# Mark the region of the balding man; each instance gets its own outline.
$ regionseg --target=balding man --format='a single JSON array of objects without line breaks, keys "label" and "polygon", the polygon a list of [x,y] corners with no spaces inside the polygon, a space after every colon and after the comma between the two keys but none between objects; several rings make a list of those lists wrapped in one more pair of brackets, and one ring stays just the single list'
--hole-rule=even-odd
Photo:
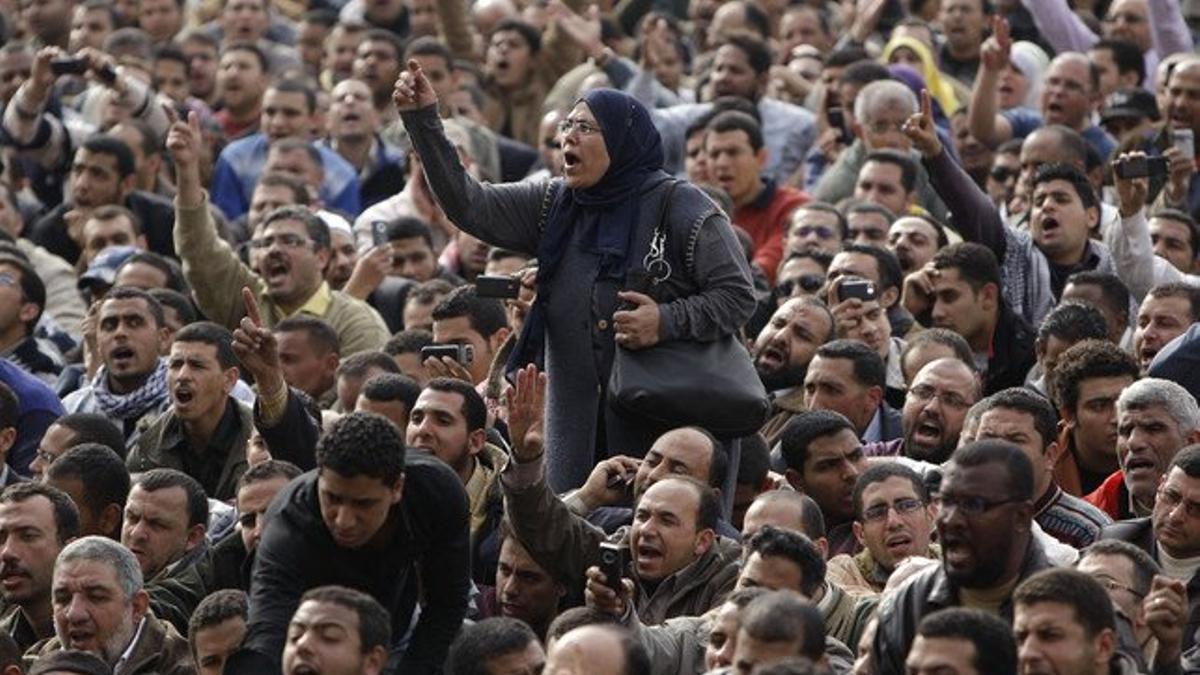
[{"label": "balding man", "polygon": [[556,675],[651,675],[650,661],[644,647],[623,629],[610,625],[585,625],[567,633],[553,643],[549,650],[544,671]]}]

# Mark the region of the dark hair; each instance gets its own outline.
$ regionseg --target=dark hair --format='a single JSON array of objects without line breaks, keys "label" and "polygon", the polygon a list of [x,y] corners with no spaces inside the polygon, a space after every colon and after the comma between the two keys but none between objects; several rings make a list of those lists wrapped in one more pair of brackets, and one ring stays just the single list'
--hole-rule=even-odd
[{"label": "dark hair", "polygon": [[152,317],[157,328],[165,326],[165,316],[161,302],[149,292],[139,288],[127,286],[118,286],[111,289],[103,298],[102,304],[115,300],[140,300],[145,303],[147,309]]},{"label": "dark hair", "polygon": [[955,356],[974,371],[975,367],[973,353],[969,344],[960,334],[948,329],[935,327],[920,331],[908,338],[901,354],[900,362],[902,367],[911,352],[927,344],[937,344],[945,346],[954,351]]},{"label": "dark hair", "polygon": [[79,510],[67,494],[60,490],[44,483],[25,481],[9,485],[0,494],[0,503],[22,503],[39,496],[47,499],[51,506],[55,525],[57,542],[62,546],[79,536],[80,528]]},{"label": "dark hair", "polygon": [[1020,412],[1030,415],[1035,429],[1041,438],[1043,452],[1052,443],[1056,442],[1058,417],[1050,401],[1033,390],[1022,387],[1011,387],[995,393],[979,402],[976,414],[980,417],[990,411],[998,408]]},{"label": "dark hair", "polygon": [[825,633],[823,616],[813,603],[790,591],[772,591],[749,603],[741,613],[739,630],[758,641],[770,643],[800,643],[799,655],[818,661],[825,655]]},{"label": "dark hair", "polygon": [[735,33],[725,37],[717,47],[726,46],[732,46],[742,51],[746,56],[750,66],[757,76],[761,76],[769,70],[772,60],[769,47],[763,39],[746,33]]},{"label": "dark hair", "polygon": [[1099,208],[1097,198],[1090,181],[1082,170],[1074,165],[1063,163],[1056,163],[1041,166],[1036,172],[1033,183],[1035,187],[1043,183],[1059,180],[1067,182],[1071,184],[1079,197],[1084,208]]},{"label": "dark hair", "polygon": [[240,51],[251,54],[258,62],[263,73],[269,72],[269,64],[268,59],[264,51],[254,44],[249,42],[234,42],[236,43],[226,44],[221,53],[221,57],[227,54]]},{"label": "dark hair", "polygon": [[260,186],[267,187],[281,187],[287,189],[291,194],[291,201],[296,205],[307,206],[311,204],[312,196],[306,184],[299,177],[280,171],[271,171],[263,174],[258,181],[256,188]]},{"label": "dark hair", "polygon": [[421,36],[409,42],[404,51],[404,62],[415,56],[432,56],[441,58],[445,61],[447,70],[453,69],[454,56],[451,50],[439,40],[431,36]]},{"label": "dark hair", "polygon": [[322,219],[306,207],[290,205],[277,208],[266,215],[258,227],[265,232],[266,227],[277,221],[286,220],[295,220],[301,222],[305,227],[307,235],[312,239],[316,250],[328,250],[331,245],[331,238],[328,226]]},{"label": "dark hair", "polygon": [[188,639],[194,658],[195,652],[196,637],[199,631],[217,626],[229,620],[239,618],[244,621],[248,621],[248,598],[245,591],[238,589],[222,589],[214,592],[205,597],[197,606],[190,618],[188,624]]},{"label": "dark hair", "polygon": [[323,172],[325,163],[321,153],[311,141],[300,137],[293,136],[278,139],[272,143],[268,152],[276,156],[299,152],[304,154],[312,165]]},{"label": "dark hair", "polygon": [[393,357],[403,354],[419,354],[422,348],[433,344],[433,334],[424,330],[412,329],[398,332],[388,340],[383,349],[384,353]]},{"label": "dark hair", "polygon": [[1036,338],[1038,345],[1043,348],[1051,336],[1072,344],[1087,339],[1105,340],[1108,334],[1108,328],[1104,315],[1094,306],[1080,302],[1066,301],[1055,306],[1043,320]]},{"label": "dark hair", "polygon": [[817,350],[816,355],[824,359],[843,359],[851,361],[853,365],[853,376],[858,384],[868,387],[884,387],[886,383],[886,367],[881,357],[872,349],[861,342],[853,340],[839,339],[821,345]]},{"label": "dark hair", "polygon": [[217,361],[223,370],[238,367],[238,360],[232,348],[233,335],[226,327],[207,321],[201,321],[184,326],[176,333],[174,343],[188,343],[192,342],[206,344],[214,346],[216,350]]},{"label": "dark hair", "polygon": [[489,675],[488,662],[494,658],[522,651],[531,643],[538,641],[538,637],[528,625],[520,620],[507,617],[496,616],[463,627],[450,646],[444,670],[447,675]]},{"label": "dark hair", "polygon": [[[407,410],[411,411],[421,392],[421,388],[412,378],[401,374],[386,373],[378,375],[366,381],[361,390],[360,395],[371,401],[397,401],[403,403]],[[464,402],[464,415],[471,404]],[[468,427],[477,428],[482,427],[472,427],[472,423],[468,419]],[[464,395],[464,401],[470,398]],[[484,414],[486,423],[486,408]]]},{"label": "dark hair", "polygon": [[1010,498],[1028,500],[1033,499],[1034,482],[1032,463],[1021,448],[1006,441],[993,439],[972,442],[956,449],[951,456],[950,460],[953,465],[964,468],[973,468],[993,464],[999,464],[1004,466],[1008,475]]},{"label": "dark hair", "polygon": [[568,633],[580,627],[592,625],[619,625],[617,617],[608,612],[585,606],[576,606],[563,611],[551,621],[546,633],[546,642],[559,639]]},{"label": "dark hair", "polygon": [[826,68],[837,67],[847,67],[853,64],[863,61],[870,61],[871,57],[869,53],[863,47],[855,45],[849,45],[833,51],[826,60],[825,64]]},{"label": "dark hair", "polygon": [[[873,60],[856,60],[855,62],[848,64],[837,80],[837,84],[856,84],[863,87],[874,82],[894,79],[887,67]],[[831,61],[826,67],[833,65],[831,56]],[[848,105],[850,102],[842,102]]]},{"label": "dark hair", "polygon": [[207,525],[209,510],[207,498],[203,488],[198,481],[182,471],[166,468],[155,468],[139,474],[132,479],[132,485],[140,488],[146,492],[154,492],[164,489],[179,488],[183,490],[187,497],[188,519],[188,527],[199,525]]},{"label": "dark hair", "polygon": [[715,530],[719,524],[721,516],[721,506],[720,499],[716,491],[707,484],[688,476],[680,475],[672,475],[659,480],[655,485],[667,482],[676,482],[687,485],[694,490],[697,499],[696,532],[706,529]]},{"label": "dark hair", "polygon": [[431,225],[420,219],[412,216],[402,216],[386,223],[387,241],[392,242],[406,239],[421,238],[431,250],[434,248]]},{"label": "dark hair", "polygon": [[1141,87],[1144,81],[1145,69],[1145,60],[1141,49],[1131,42],[1119,39],[1107,38],[1098,41],[1091,46],[1090,50],[1108,50],[1111,54],[1119,75],[1124,75],[1131,72],[1137,75],[1135,86]]},{"label": "dark hair", "polygon": [[436,321],[468,317],[470,328],[479,334],[485,340],[490,338],[499,330],[507,327],[507,317],[502,302],[495,298],[481,298],[477,294],[474,286],[470,285],[456,288],[433,309],[432,318]]},{"label": "dark hair", "polygon": [[38,310],[35,316],[24,323],[26,335],[32,334],[46,307],[46,287],[35,269],[26,259],[7,254],[0,254],[0,264],[6,264],[16,269],[20,274],[19,284],[21,288],[22,302],[32,303],[37,306]]},{"label": "dark hair", "polygon": [[98,443],[88,442],[75,445],[50,464],[44,473],[48,481],[75,479],[79,481],[83,489],[82,499],[85,503],[80,505],[97,514],[110,505],[116,505],[123,510],[131,488],[131,477],[121,456],[111,448]]},{"label": "dark hair", "polygon": [[237,492],[247,486],[279,478],[283,478],[289,481],[301,475],[303,471],[293,463],[281,460],[269,459],[247,469],[237,481]]},{"label": "dark hair", "polygon": [[[198,320],[198,313],[191,300],[179,292],[166,288],[154,288],[147,291],[164,308],[164,319],[166,309],[169,308],[175,311],[181,325],[187,325]],[[106,297],[112,296],[110,292]]]},{"label": "dark hair", "polygon": [[1127,376],[1135,380],[1140,376],[1140,370],[1132,355],[1116,345],[1104,340],[1085,340],[1070,347],[1060,355],[1053,374],[1048,383],[1051,395],[1061,409],[1075,411],[1078,404],[1081,382],[1094,378]]},{"label": "dark hair", "polygon": [[789,468],[802,473],[806,462],[809,445],[816,439],[836,434],[844,430],[849,430],[857,436],[853,424],[841,414],[830,410],[808,410],[797,413],[789,420],[779,437],[782,455]]},{"label": "dark hair", "polygon": [[166,278],[166,288],[186,295],[190,294],[190,289],[181,269],[178,263],[159,254],[149,251],[137,251],[124,260],[118,267],[116,271],[117,275],[127,266],[137,263],[146,264],[162,272]]},{"label": "dark hair", "polygon": [[740,3],[743,9],[745,22],[761,39],[766,40],[771,37],[770,19],[765,12],[755,4],[747,0],[742,0]]},{"label": "dark hair", "polygon": [[897,257],[892,251],[877,246],[851,243],[844,246],[841,252],[846,253],[857,253],[867,255],[874,258],[878,271],[880,292],[892,288],[900,289],[904,277],[903,272]]},{"label": "dark hair", "polygon": [[135,160],[131,150],[125,142],[114,136],[107,134],[97,134],[88,137],[83,143],[80,148],[94,154],[103,154],[115,158],[117,172],[120,179],[124,179],[134,174],[136,169]]},{"label": "dark hair", "polygon": [[897,219],[897,215],[885,206],[872,202],[860,201],[852,204],[844,210],[847,219],[852,215],[862,213],[879,215],[885,218],[889,225]]},{"label": "dark hair", "polygon": [[1173,208],[1161,208],[1152,212],[1149,216],[1149,220],[1160,219],[1173,221],[1184,225],[1188,232],[1188,240],[1194,259],[1200,251],[1200,230],[1195,219],[1185,211]]},{"label": "dark hair", "polygon": [[777,557],[784,558],[795,564],[801,573],[801,585],[800,592],[811,597],[822,587],[826,578],[827,567],[821,552],[809,537],[801,533],[777,527],[766,525],[756,532],[746,543],[746,556],[757,552],[760,557]]},{"label": "dark hair", "polygon": [[319,8],[306,11],[301,18],[301,22],[316,24],[326,28],[331,28],[338,23],[338,15],[336,11],[330,9]]},{"label": "dark hair", "polygon": [[1099,289],[1103,300],[1113,312],[1123,317],[1127,323],[1129,318],[1130,293],[1125,283],[1115,274],[1099,272],[1094,270],[1073,273],[1067,279],[1066,284],[1085,285],[1093,285]]},{"label": "dark hair", "polygon": [[952,639],[971,642],[974,649],[973,665],[981,675],[1010,675],[1017,672],[1017,650],[1010,625],[992,613],[963,607],[951,607],[934,612],[924,617],[918,625],[917,635],[929,639]]},{"label": "dark hair", "polygon": [[352,354],[341,360],[336,371],[336,377],[348,377],[359,378],[364,377],[371,368],[376,368],[388,373],[401,374],[400,368],[393,358],[380,351],[363,351]]},{"label": "dark hair", "polygon": [[125,27],[114,26],[114,30],[106,36],[102,44],[102,50],[118,60],[131,56],[143,61],[149,61],[152,55],[152,43],[148,34],[140,28],[131,26]]},{"label": "dark hair", "polygon": [[1200,478],[1200,444],[1193,444],[1180,449],[1175,455],[1170,464],[1170,468],[1179,467],[1189,478]]},{"label": "dark hair", "polygon": [[[66,649],[53,651],[38,656],[28,670],[28,675],[44,675],[48,673],[60,673],[65,672],[80,675],[112,675],[112,668],[107,662],[91,652],[72,649]],[[3,642],[7,645],[11,644],[13,649],[17,648],[15,641],[5,633],[8,639]],[[20,665],[21,659],[17,658],[16,665]]]},{"label": "dark hair", "polygon": [[998,290],[1002,283],[999,264],[995,255],[989,247],[969,242],[960,242],[943,248],[936,252],[932,260],[935,269],[942,270],[952,268],[958,270],[961,277],[971,288],[976,294],[987,284],[995,284]]},{"label": "dark hair", "polygon": [[312,315],[298,314],[289,317],[276,324],[273,330],[274,333],[304,332],[309,343],[317,354],[341,353],[340,340],[338,334],[330,324],[323,320]]},{"label": "dark hair", "polygon": [[[830,214],[836,217],[837,225],[840,231],[839,239],[846,239],[848,228],[846,216],[835,206],[826,202],[818,201],[812,201],[800,205],[796,208],[789,220],[786,231],[789,232],[795,226],[796,220],[796,215],[803,211],[813,211]],[[826,270],[830,263],[825,263]]]},{"label": "dark hair", "polygon": [[110,448],[118,457],[123,457],[126,451],[126,443],[123,433],[107,416],[97,413],[70,413],[54,420],[54,424],[71,430],[74,434],[72,445],[76,446],[88,443],[94,443]]},{"label": "dark hair", "polygon": [[486,405],[482,398],[471,384],[455,378],[439,377],[428,382],[425,389],[429,390],[457,394],[463,398],[462,412],[466,421],[468,431],[474,431],[486,428],[487,420],[487,412]]},{"label": "dark hair", "polygon": [[379,646],[387,650],[391,640],[391,619],[388,611],[372,596],[357,590],[335,585],[329,585],[308,590],[301,596],[300,604],[310,601],[333,604],[355,611],[358,617],[360,642],[363,654]]},{"label": "dark hair", "polygon": [[1129,542],[1116,539],[1103,539],[1095,542],[1080,551],[1080,563],[1085,558],[1092,555],[1122,556],[1130,560],[1134,572],[1133,589],[1136,593],[1144,597],[1150,592],[1154,575],[1161,573],[1161,567],[1145,550]]},{"label": "dark hair", "polygon": [[15,392],[6,384],[0,381],[0,429],[17,429],[20,410],[20,404]]},{"label": "dark hair", "polygon": [[511,17],[502,20],[496,24],[491,35],[504,31],[511,31],[520,34],[530,48],[531,55],[535,56],[540,52],[542,45],[540,32],[533,25],[523,20]]},{"label": "dark hair", "polygon": [[928,490],[921,476],[905,465],[892,461],[872,464],[857,477],[853,492],[853,500],[854,512],[857,519],[861,520],[863,509],[863,493],[868,486],[894,478],[903,478],[910,482],[917,497],[923,504],[928,504],[930,499]]},{"label": "dark hair", "polygon": [[741,438],[741,450],[736,481],[738,485],[747,485],[757,489],[767,477],[770,470],[770,452],[765,440],[760,432]]},{"label": "dark hair", "polygon": [[905,191],[910,193],[915,189],[918,171],[916,162],[907,155],[891,149],[882,149],[869,152],[864,163],[873,162],[893,165],[899,168],[901,172],[901,183]]},{"label": "dark hair", "polygon": [[438,300],[439,296],[445,296],[450,294],[456,287],[444,279],[438,278],[434,278],[417,285],[410,290],[405,300],[405,305],[409,302],[415,302],[422,305],[428,305],[433,303]]},{"label": "dark hair", "polygon": [[1189,304],[1189,318],[1190,322],[1200,321],[1200,288],[1181,282],[1174,282],[1155,286],[1149,290],[1146,297],[1162,298],[1175,297],[1186,299]]},{"label": "dark hair", "polygon": [[[139,118],[131,118],[120,121],[116,126],[127,127],[136,131],[141,139],[139,144],[141,153],[145,156],[154,156],[162,153],[162,148],[160,138],[149,124]],[[126,209],[138,234],[143,231],[142,224],[136,215]],[[176,49],[179,56],[187,63],[186,57]],[[93,212],[93,217],[99,217],[99,211]],[[105,216],[104,220],[112,217]]]},{"label": "dark hair", "polygon": [[707,126],[708,131],[716,133],[723,133],[737,131],[744,132],[753,151],[757,152],[764,146],[764,140],[761,125],[750,116],[744,113],[733,111],[727,111],[719,114],[712,119]]},{"label": "dark hair", "polygon": [[394,486],[404,472],[406,447],[401,433],[391,421],[381,416],[364,412],[354,412],[339,418],[318,441],[316,449],[316,463],[320,470],[327,468],[346,478],[352,478],[362,475],[381,480],[387,486]]},{"label": "dark hair", "polygon": [[1013,592],[1012,600],[1014,607],[1025,606],[1046,602],[1056,603],[1072,607],[1077,621],[1083,628],[1087,637],[1091,638],[1106,629],[1116,631],[1115,614],[1110,596],[1104,587],[1090,576],[1072,568],[1053,568],[1036,573],[1020,583]]}]

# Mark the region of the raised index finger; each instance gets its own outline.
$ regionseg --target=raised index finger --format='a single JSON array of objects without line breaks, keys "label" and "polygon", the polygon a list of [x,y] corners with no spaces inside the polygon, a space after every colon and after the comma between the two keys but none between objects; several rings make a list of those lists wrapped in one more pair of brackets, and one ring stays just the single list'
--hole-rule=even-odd
[{"label": "raised index finger", "polygon": [[994,32],[998,43],[1003,47],[1007,48],[1011,43],[1009,32],[1009,25],[1006,19],[998,14],[994,20]]},{"label": "raised index finger", "polygon": [[922,89],[921,94],[921,109],[922,117],[931,123],[933,118],[931,96],[928,89]]},{"label": "raised index finger", "polygon": [[256,327],[262,327],[263,324],[256,297],[248,287],[243,287],[242,292],[244,302],[247,316]]}]

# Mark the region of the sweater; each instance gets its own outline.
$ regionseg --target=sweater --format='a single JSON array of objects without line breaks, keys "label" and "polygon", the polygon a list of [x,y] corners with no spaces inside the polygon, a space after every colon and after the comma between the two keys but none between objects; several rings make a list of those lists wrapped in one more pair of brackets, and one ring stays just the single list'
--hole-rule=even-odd
[{"label": "sweater", "polygon": [[808,195],[792,187],[776,185],[774,181],[768,180],[760,194],[751,202],[735,209],[733,220],[734,224],[744,229],[750,235],[753,246],[753,262],[761,268],[770,283],[774,285],[776,272],[783,257],[783,241],[790,217],[795,209],[809,200]]}]

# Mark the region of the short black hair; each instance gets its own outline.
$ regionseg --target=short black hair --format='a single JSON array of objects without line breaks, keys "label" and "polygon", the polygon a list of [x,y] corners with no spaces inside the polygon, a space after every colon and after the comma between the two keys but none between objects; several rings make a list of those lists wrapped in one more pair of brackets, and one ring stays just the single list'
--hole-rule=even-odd
[{"label": "short black hair", "polygon": [[391,619],[388,611],[372,596],[360,591],[340,586],[329,585],[308,590],[301,596],[300,604],[309,601],[334,604],[352,610],[357,614],[359,626],[358,630],[362,652],[365,653],[377,647],[388,648],[391,641]]},{"label": "short black hair", "polygon": [[1044,318],[1038,330],[1036,341],[1043,349],[1050,336],[1072,344],[1088,339],[1105,340],[1108,334],[1108,327],[1104,315],[1092,305],[1075,301],[1064,301],[1054,307]]},{"label": "short black hair", "polygon": [[1108,50],[1111,54],[1119,75],[1123,75],[1134,72],[1138,78],[1135,86],[1141,87],[1144,81],[1145,69],[1145,60],[1142,50],[1131,42],[1125,40],[1110,38],[1106,38],[1098,41],[1091,46],[1090,50]]},{"label": "short black hair", "polygon": [[1183,448],[1176,453],[1171,462],[1170,467],[1179,467],[1189,478],[1200,478],[1200,444],[1193,444]]},{"label": "short black hair", "polygon": [[118,456],[124,458],[126,451],[126,443],[123,433],[107,416],[97,413],[70,413],[55,420],[54,424],[71,430],[74,435],[72,442],[73,447],[87,443],[93,443],[105,446],[110,449]]},{"label": "short black hair", "polygon": [[1086,557],[1094,555],[1123,556],[1131,562],[1134,574],[1132,589],[1143,598],[1150,592],[1154,576],[1162,572],[1160,565],[1143,549],[1129,542],[1117,539],[1100,539],[1080,551],[1080,563]]},{"label": "short black hair", "polygon": [[855,63],[863,61],[870,61],[872,57],[863,47],[856,45],[847,45],[833,51],[826,60],[825,64],[826,68],[835,67],[847,67]]},{"label": "short black hair", "polygon": [[724,46],[732,46],[742,51],[746,56],[750,66],[757,76],[765,74],[769,69],[772,61],[770,49],[763,39],[747,33],[734,33],[723,38],[717,48]]},{"label": "short black hair", "polygon": [[981,417],[988,412],[997,408],[1016,411],[1030,415],[1035,429],[1041,438],[1043,451],[1051,444],[1056,441],[1058,416],[1049,400],[1034,390],[1023,387],[1011,387],[995,393],[979,402],[977,414]]},{"label": "short black hair", "polygon": [[283,478],[289,481],[301,475],[303,471],[293,463],[281,460],[269,459],[247,469],[237,481],[237,491],[254,484],[278,478]]},{"label": "short black hair", "polygon": [[314,250],[328,250],[331,245],[331,237],[328,225],[321,218],[306,207],[291,205],[276,208],[266,215],[259,226],[259,230],[263,231],[274,222],[282,220],[293,220],[301,222],[305,227],[307,235],[313,240]]},{"label": "short black hair", "polygon": [[419,354],[422,348],[433,344],[433,335],[428,331],[417,329],[411,329],[398,332],[389,339],[383,349],[384,353],[393,357],[404,354]]},{"label": "short black hair", "polygon": [[445,666],[445,675],[489,675],[488,662],[494,658],[522,651],[532,643],[538,641],[538,637],[528,625],[520,620],[507,617],[495,616],[464,627],[450,646]]},{"label": "short black hair", "polygon": [[85,506],[94,513],[98,513],[110,505],[117,505],[123,512],[131,487],[131,478],[124,461],[113,449],[98,443],[88,442],[73,446],[48,466],[45,473],[46,479],[52,481],[75,479],[79,481],[83,490],[81,506]]},{"label": "short black hair", "polygon": [[48,500],[51,506],[56,532],[56,541],[63,546],[80,535],[80,519],[77,507],[68,495],[62,491],[45,483],[26,481],[10,484],[0,494],[0,503],[21,503],[40,496]]},{"label": "short black hair", "polygon": [[836,434],[844,430],[849,430],[857,436],[854,426],[845,416],[830,410],[808,410],[796,414],[788,422],[781,433],[779,439],[782,454],[788,467],[798,472],[803,472],[809,446],[816,439]]},{"label": "short black hair", "polygon": [[164,310],[164,319],[167,307],[174,310],[181,325],[187,325],[199,319],[197,309],[190,299],[177,291],[167,288],[154,288],[147,291],[154,299],[158,301]]},{"label": "short black hair", "polygon": [[422,36],[414,39],[408,43],[404,50],[404,62],[415,56],[434,56],[444,59],[448,71],[453,69],[454,56],[452,51],[437,38],[430,36]]},{"label": "short black hair", "polygon": [[386,222],[386,235],[389,242],[418,238],[422,239],[430,249],[434,249],[431,226],[422,219],[411,216],[403,216]]},{"label": "short black hair", "polygon": [[471,384],[457,378],[439,377],[429,381],[426,386],[427,390],[456,394],[463,398],[462,411],[468,431],[473,431],[485,429],[487,424],[487,411],[486,404],[483,399]]},{"label": "short black hair", "polygon": [[463,317],[467,317],[471,329],[477,332],[485,340],[491,338],[497,331],[508,327],[507,317],[503,304],[499,299],[479,297],[473,284],[456,288],[433,309],[432,317],[434,322]]},{"label": "short black hair", "polygon": [[861,520],[863,509],[863,492],[871,485],[882,482],[892,478],[903,478],[910,482],[917,497],[924,504],[928,504],[930,499],[928,490],[921,476],[905,465],[892,461],[873,463],[857,477],[855,484],[852,499],[856,518]]},{"label": "short black hair", "polygon": [[1180,223],[1186,227],[1189,236],[1188,241],[1193,253],[1193,258],[1200,254],[1200,229],[1195,219],[1189,214],[1181,209],[1169,208],[1160,208],[1150,213],[1149,220],[1159,219],[1168,220]]},{"label": "short black hair", "polygon": [[722,133],[740,131],[744,132],[753,151],[757,152],[764,146],[764,139],[761,125],[753,118],[747,114],[735,111],[726,111],[717,115],[708,123],[707,128],[709,132]]},{"label": "short black hair", "polygon": [[825,655],[825,633],[823,616],[813,603],[790,591],[779,590],[770,592],[750,602],[741,613],[739,630],[758,641],[772,643],[800,642],[799,655],[818,661]]},{"label": "short black hair", "polygon": [[1125,283],[1115,274],[1100,272],[1093,270],[1072,273],[1066,280],[1066,285],[1090,285],[1095,286],[1099,289],[1104,302],[1114,313],[1123,317],[1128,324],[1129,316],[1130,293]]},{"label": "short black hair", "polygon": [[338,419],[318,441],[316,449],[316,464],[320,470],[329,469],[346,478],[352,478],[362,475],[381,480],[387,486],[394,486],[404,472],[406,448],[403,436],[391,421],[381,416],[365,412],[353,412]]},{"label": "short black hair", "polygon": [[124,260],[118,267],[116,271],[118,276],[124,267],[137,263],[146,264],[162,272],[166,278],[166,287],[186,295],[190,294],[190,288],[178,263],[173,260],[151,251],[137,251]]},{"label": "short black hair", "polygon": [[951,456],[950,461],[953,465],[964,468],[972,468],[994,464],[999,464],[1004,466],[1008,475],[1010,498],[1028,500],[1033,499],[1034,483],[1032,463],[1021,448],[1007,441],[991,439],[972,442],[956,449]]},{"label": "short black hair", "polygon": [[146,492],[154,492],[164,489],[179,488],[183,490],[187,497],[188,519],[188,528],[198,525],[207,525],[209,510],[207,496],[203,488],[198,481],[187,474],[177,470],[168,468],[155,468],[139,474],[132,478],[132,485],[140,488]]},{"label": "short black hair", "polygon": [[127,286],[118,286],[113,288],[106,294],[101,302],[101,306],[111,300],[140,300],[145,303],[157,327],[165,327],[165,316],[162,305],[150,292],[139,288]]},{"label": "short black hair", "polygon": [[392,357],[380,351],[361,351],[350,355],[340,361],[336,373],[336,377],[354,377],[359,378],[364,377],[371,368],[376,368],[387,373],[401,374],[400,368]]},{"label": "short black hair", "polygon": [[929,639],[952,639],[971,642],[974,648],[973,665],[981,675],[1010,675],[1017,672],[1017,651],[1011,625],[993,614],[982,610],[962,607],[951,607],[934,612],[924,617],[918,626],[916,635]]},{"label": "short black hair", "polygon": [[304,181],[296,176],[280,171],[271,171],[263,174],[256,185],[256,190],[259,186],[268,187],[283,187],[291,193],[291,199],[294,204],[308,207],[311,203],[312,195]]},{"label": "short black hair", "polygon": [[1116,630],[1115,613],[1111,599],[1106,589],[1091,576],[1071,568],[1053,568],[1036,573],[1020,583],[1013,592],[1012,600],[1014,607],[1027,606],[1047,602],[1069,606],[1074,610],[1075,618],[1083,628],[1087,637],[1092,638],[1104,630]]},{"label": "short black hair", "polygon": [[248,600],[247,593],[239,589],[222,589],[214,592],[205,597],[197,606],[189,619],[188,628],[188,639],[194,658],[195,652],[196,636],[199,631],[217,626],[227,621],[238,618],[248,622]]},{"label": "short black hair", "polygon": [[1033,182],[1035,187],[1043,183],[1059,180],[1070,183],[1080,199],[1084,208],[1099,208],[1099,202],[1090,181],[1084,172],[1075,165],[1063,163],[1045,164],[1037,170]]},{"label": "short black hair", "polygon": [[957,269],[963,280],[977,293],[987,284],[994,284],[999,289],[1002,283],[999,264],[995,255],[991,249],[979,244],[968,242],[959,242],[940,249],[931,260],[937,270]]},{"label": "short black hair", "polygon": [[877,352],[863,343],[855,340],[839,339],[821,345],[817,350],[816,355],[824,359],[842,359],[851,361],[853,365],[853,377],[860,386],[883,388],[886,384],[886,367],[882,359]]},{"label": "short black hair", "polygon": [[905,364],[910,353],[915,350],[927,344],[937,344],[945,346],[951,349],[957,358],[967,365],[974,371],[976,369],[973,353],[969,344],[963,336],[949,329],[934,327],[919,331],[906,340],[906,344],[901,353],[900,364]]},{"label": "short black hair", "polygon": [[115,158],[117,172],[120,179],[124,179],[134,174],[136,170],[135,158],[129,146],[122,140],[109,134],[100,133],[90,136],[84,141],[80,148],[94,154],[103,154]]},{"label": "short black hair", "polygon": [[870,162],[889,164],[898,167],[901,172],[901,183],[905,191],[910,193],[915,190],[918,171],[917,163],[909,156],[898,151],[890,149],[882,149],[869,152],[863,164]]},{"label": "short black hair", "polygon": [[[894,79],[886,66],[873,60],[867,58],[857,60],[846,65],[844,70],[837,80],[837,84],[853,84],[865,86],[874,82]],[[833,65],[832,60],[827,64],[827,68]],[[850,101],[845,101],[843,105],[849,105]]]},{"label": "short black hair", "polygon": [[822,587],[826,579],[827,567],[820,550],[809,537],[802,533],[767,525],[755,532],[746,543],[746,556],[757,552],[761,557],[777,557],[784,558],[794,563],[801,572],[801,592],[811,597]]},{"label": "short black hair", "polygon": [[304,98],[306,110],[309,115],[315,113],[317,102],[317,97],[315,89],[307,80],[296,77],[289,77],[280,80],[271,82],[267,89],[282,93],[296,93],[301,94]]},{"label": "short black hair", "polygon": [[842,253],[856,253],[870,256],[875,259],[878,270],[880,291],[885,291],[891,288],[900,290],[904,275],[898,259],[892,251],[877,246],[851,243],[844,245]]},{"label": "short black hair", "polygon": [[[369,400],[382,402],[395,401],[403,403],[407,410],[412,410],[421,392],[421,388],[412,378],[402,374],[384,373],[373,377],[365,382],[360,392],[361,396]],[[469,404],[464,403],[464,415]],[[486,424],[486,408],[484,414]]]},{"label": "short black hair", "polygon": [[1151,288],[1145,298],[1153,297],[1158,298],[1176,297],[1186,299],[1189,304],[1189,317],[1191,322],[1200,321],[1200,288],[1187,283],[1179,282],[1174,282],[1157,285]]},{"label": "short black hair", "polygon": [[741,448],[736,481],[738,485],[747,485],[758,488],[767,477],[770,470],[770,451],[762,434],[756,433],[749,436],[743,437],[740,441]]},{"label": "short black hair", "polygon": [[209,321],[201,321],[183,327],[175,334],[174,343],[201,343],[213,346],[216,350],[217,361],[222,369],[226,369],[238,367],[239,363],[232,347],[233,337],[232,333],[225,327]]},{"label": "short black hair", "polygon": [[511,17],[502,20],[496,24],[491,35],[504,31],[510,31],[519,33],[524,39],[529,47],[532,55],[535,56],[540,52],[542,45],[540,32],[533,25],[523,20]]},{"label": "short black hair", "polygon": [[[818,201],[811,201],[797,206],[792,215],[788,219],[788,224],[786,228],[785,234],[795,227],[797,220],[796,216],[803,211],[814,211],[829,214],[835,216],[839,230],[839,239],[844,239],[847,237],[848,227],[846,216],[834,205],[826,202]],[[826,262],[823,266],[827,269],[830,263]],[[813,258],[819,262],[820,258]]]},{"label": "short black hair", "polygon": [[315,316],[303,314],[297,314],[284,319],[275,325],[273,333],[305,332],[307,340],[317,354],[322,355],[331,353],[340,354],[341,349],[340,339],[336,330],[327,322]]}]

